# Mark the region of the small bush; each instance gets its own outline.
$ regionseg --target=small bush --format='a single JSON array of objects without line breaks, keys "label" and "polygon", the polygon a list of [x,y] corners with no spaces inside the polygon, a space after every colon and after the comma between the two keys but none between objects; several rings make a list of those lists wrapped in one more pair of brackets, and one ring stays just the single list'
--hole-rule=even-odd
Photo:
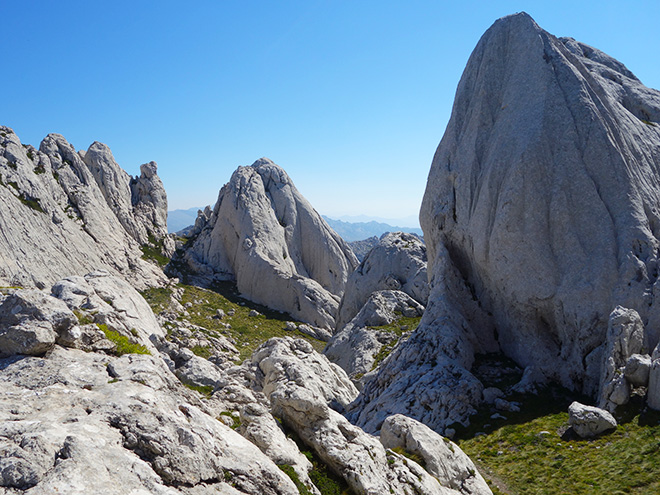
[{"label": "small bush", "polygon": [[295,485],[301,495],[314,495],[303,482],[299,478],[293,467],[287,464],[277,465],[283,472],[289,476]]}]

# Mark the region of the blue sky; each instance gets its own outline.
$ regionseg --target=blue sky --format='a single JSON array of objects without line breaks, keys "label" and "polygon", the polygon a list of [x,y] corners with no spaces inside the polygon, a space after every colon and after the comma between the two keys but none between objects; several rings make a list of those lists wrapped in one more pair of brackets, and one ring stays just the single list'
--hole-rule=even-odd
[{"label": "blue sky", "polygon": [[177,2],[165,0],[102,1],[0,1],[0,21],[2,28],[3,101],[0,107],[0,123],[12,127],[24,143],[37,145],[50,131],[62,134],[78,149],[85,149],[95,140],[109,144],[118,163],[131,174],[139,174],[139,164],[155,159],[169,195],[170,210],[213,203],[235,168],[266,156],[282,166],[316,209],[330,216],[363,214],[389,218],[417,216],[431,160],[449,118],[456,87],[469,55],[482,34],[498,17],[525,10],[545,29],[558,36],[570,36],[600,49],[622,61],[649,87],[660,88],[660,3],[655,0],[580,2],[462,1],[260,1],[240,0]]}]

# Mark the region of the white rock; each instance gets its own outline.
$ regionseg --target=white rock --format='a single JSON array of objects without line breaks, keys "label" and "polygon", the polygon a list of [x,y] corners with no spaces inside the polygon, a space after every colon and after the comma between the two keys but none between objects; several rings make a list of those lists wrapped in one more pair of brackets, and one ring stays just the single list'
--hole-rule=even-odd
[{"label": "white rock", "polygon": [[407,294],[400,291],[384,290],[373,292],[358,314],[340,331],[333,336],[323,352],[330,360],[340,366],[353,378],[359,374],[363,375],[372,370],[376,356],[384,345],[391,345],[399,339],[393,332],[386,332],[370,328],[390,324],[395,320],[397,311],[400,314],[409,309],[417,316],[421,316],[424,311],[424,307]]},{"label": "white rock", "polygon": [[[0,126],[0,176],[4,185],[0,187],[0,225],[5,234],[0,241],[0,285],[14,285],[44,288],[64,277],[74,274],[80,275],[101,268],[123,277],[139,288],[163,284],[166,278],[158,267],[143,260],[135,229],[153,227],[136,218],[131,222],[131,215],[126,202],[131,192],[114,160],[105,169],[111,174],[117,174],[116,181],[108,175],[108,182],[99,184],[89,167],[71,145],[60,135],[50,134],[42,142],[38,151],[30,147],[24,148],[16,135],[9,127]],[[121,204],[108,203],[115,199]]]},{"label": "white rock", "polygon": [[442,485],[456,490],[467,495],[488,494],[492,493],[484,479],[479,473],[471,459],[454,443],[438,434],[426,426],[412,419],[402,415],[394,415],[387,418],[384,422],[380,432],[380,440],[384,447],[392,449],[399,447],[410,453],[421,456],[424,460],[424,467],[431,475],[437,478]]},{"label": "white rock", "polygon": [[650,369],[652,361],[649,355],[632,354],[625,363],[624,374],[625,378],[633,385],[638,387],[643,386],[648,386]]},{"label": "white rock", "polygon": [[574,401],[569,407],[569,423],[578,436],[585,438],[594,437],[606,431],[613,429],[617,427],[617,423],[613,416],[607,411],[596,407],[584,405]]},{"label": "white rock", "polygon": [[203,279],[235,279],[239,290],[246,298],[274,309],[287,312],[301,321],[330,330],[334,328],[337,309],[347,278],[357,264],[357,260],[348,246],[326,223],[297,190],[285,171],[267,159],[260,159],[249,167],[239,167],[234,173],[229,183],[222,188],[213,211],[205,211],[198,219],[192,233],[197,236],[184,257],[190,269]]},{"label": "white rock", "polygon": [[370,297],[371,293],[381,290],[399,290],[409,295],[421,305],[426,305],[429,293],[426,267],[427,263],[425,243],[418,237],[412,234],[398,232],[385,234],[350,276],[339,309],[336,326],[337,331],[341,330],[347,323],[355,317]]}]

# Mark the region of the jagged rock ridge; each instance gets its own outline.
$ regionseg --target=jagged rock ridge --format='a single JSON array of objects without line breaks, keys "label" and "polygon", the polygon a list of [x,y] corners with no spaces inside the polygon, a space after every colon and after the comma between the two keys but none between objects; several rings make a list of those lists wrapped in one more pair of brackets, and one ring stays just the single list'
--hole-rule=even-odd
[{"label": "jagged rock ridge", "polygon": [[[459,84],[450,122],[434,157],[420,216],[428,248],[431,295],[420,329],[382,367],[381,373],[362,391],[359,423],[375,428],[387,413],[399,412],[421,418],[436,429],[467,417],[481,397],[481,384],[468,372],[474,353],[500,349],[523,366],[532,367],[568,387],[596,396],[603,364],[609,315],[617,305],[637,311],[644,325],[644,352],[649,353],[658,342],[660,307],[657,303],[660,223],[660,92],[647,88],[619,62],[597,50],[569,38],[558,39],[541,29],[526,13],[501,18],[484,34],[471,56]],[[448,390],[436,395],[438,381]]]},{"label": "jagged rock ridge", "polygon": [[128,279],[139,288],[164,282],[163,273],[155,266],[142,260],[140,246],[153,241],[168,243],[166,224],[167,201],[162,183],[157,176],[155,163],[142,165],[142,177],[133,179],[118,166],[107,146],[95,141],[86,152],[78,152],[59,134],[50,134],[42,142],[38,150],[28,145],[22,145],[17,135],[8,127],[0,126],[0,224],[2,228],[0,238],[0,285],[46,287],[65,276],[82,275],[92,270],[107,269]]},{"label": "jagged rock ridge", "polygon": [[239,167],[221,190],[213,211],[209,208],[200,214],[190,235],[192,240],[184,256],[187,265],[196,275],[209,281],[235,279],[239,290],[248,299],[277,310],[285,311],[302,321],[327,329],[333,329],[338,305],[348,277],[357,264],[357,260],[347,244],[335,233],[297,190],[285,171],[264,157],[248,167]]}]

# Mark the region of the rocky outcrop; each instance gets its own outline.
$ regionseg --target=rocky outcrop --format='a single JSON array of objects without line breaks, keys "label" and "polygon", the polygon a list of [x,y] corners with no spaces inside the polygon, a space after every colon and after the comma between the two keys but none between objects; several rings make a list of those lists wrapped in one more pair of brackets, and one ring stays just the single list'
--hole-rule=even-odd
[{"label": "rocky outcrop", "polygon": [[65,349],[58,346],[45,358],[30,357],[18,360],[4,360],[0,368],[0,449],[3,453],[0,463],[0,486],[22,490],[26,493],[111,494],[125,493],[186,494],[246,493],[253,494],[298,494],[298,490],[286,475],[254,445],[220,421],[206,414],[193,393],[183,387],[156,356],[128,355],[116,358],[105,355]]},{"label": "rocky outcrop", "polygon": [[424,311],[424,307],[404,292],[391,290],[373,292],[358,314],[338,333],[333,336],[323,352],[329,360],[343,368],[353,380],[372,371],[376,363],[376,357],[384,346],[392,347],[403,333],[413,329],[398,327],[398,331],[387,329],[373,328],[392,324],[401,315],[408,317],[421,317]]},{"label": "rocky outcrop", "polygon": [[469,457],[452,441],[439,435],[426,426],[412,419],[402,415],[394,415],[387,418],[382,427],[380,434],[381,443],[388,449],[400,448],[411,454],[420,456],[423,460],[425,469],[432,475],[444,486],[457,490],[466,495],[490,494],[491,490]]},{"label": "rocky outcrop", "polygon": [[343,477],[353,491],[361,495],[379,495],[385,493],[410,494],[422,493],[429,494],[458,495],[459,492],[443,486],[417,463],[383,447],[379,440],[349,422],[334,409],[341,409],[357,392],[343,371],[318,354],[305,341],[287,338],[269,340],[253,355],[252,362],[257,368],[256,380],[270,401],[274,415],[281,418],[287,427],[292,429],[326,464]]},{"label": "rocky outcrop", "polygon": [[[534,366],[543,374],[569,388],[597,396],[610,313],[617,305],[637,311],[645,327],[645,348],[652,349],[658,341],[660,306],[656,301],[660,240],[660,92],[645,87],[621,63],[593,48],[568,38],[558,39],[541,29],[526,13],[500,18],[483,36],[471,56],[459,84],[450,122],[434,157],[420,215],[428,250],[431,291],[427,311],[417,332],[381,370],[361,399],[375,405],[373,411],[384,408],[429,419],[423,421],[437,429],[470,410],[466,405],[480,400],[469,372],[472,354],[494,344],[523,367]],[[454,405],[442,400],[429,405],[434,412],[447,407],[451,412],[440,414],[423,413],[395,405],[417,400],[412,396],[427,385],[436,390],[448,385],[457,401]],[[435,373],[450,380],[439,387],[428,382],[429,366],[436,371],[438,365],[460,367],[455,379],[439,370]],[[468,299],[458,298],[444,287],[455,280],[466,288]],[[480,306],[477,320],[468,305]]]},{"label": "rocky outcrop", "polygon": [[[44,288],[66,276],[104,269],[123,277],[139,288],[164,283],[165,277],[156,266],[143,260],[140,246],[151,239],[159,243],[165,241],[166,198],[161,182],[154,175],[155,165],[142,175],[150,175],[150,182],[134,194],[130,187],[128,175],[119,168],[107,147],[95,142],[86,153],[79,153],[60,135],[50,134],[42,142],[39,149],[23,145],[10,128],[0,126],[0,269],[0,285]],[[149,210],[151,216],[136,213]]]},{"label": "rocky outcrop", "polygon": [[426,305],[429,292],[427,277],[427,267],[426,248],[423,241],[417,235],[401,232],[384,234],[376,246],[372,249],[348,279],[337,317],[336,330],[341,330],[348,322],[354,318],[369,298],[372,293],[379,290],[399,290],[406,293],[421,304]]},{"label": "rocky outcrop", "polygon": [[221,190],[213,211],[207,207],[200,215],[191,234],[192,240],[183,257],[188,268],[206,283],[216,280],[235,280],[242,295],[250,300],[287,313],[304,322],[327,329],[334,328],[337,309],[347,278],[357,264],[355,256],[347,245],[326,223],[297,190],[285,171],[267,159],[260,159],[249,167],[239,167]]}]

